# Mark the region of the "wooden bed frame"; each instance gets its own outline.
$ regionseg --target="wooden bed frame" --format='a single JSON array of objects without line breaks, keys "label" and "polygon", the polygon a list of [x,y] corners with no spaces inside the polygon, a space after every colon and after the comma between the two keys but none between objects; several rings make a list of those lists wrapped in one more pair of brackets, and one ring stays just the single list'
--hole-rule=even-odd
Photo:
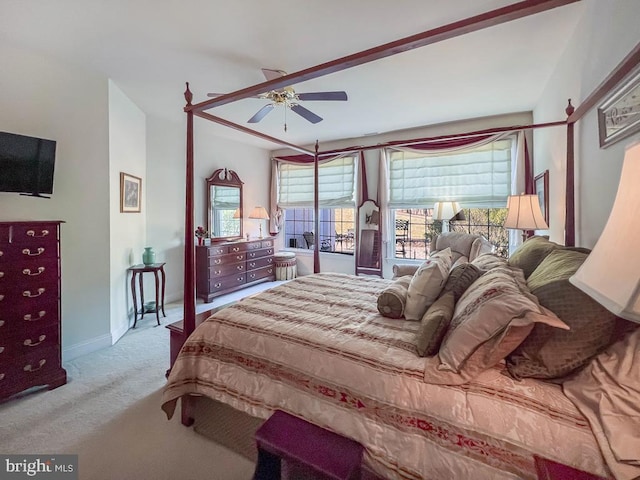
[{"label": "wooden bed frame", "polygon": [[[360,151],[447,139],[510,131],[552,127],[565,125],[567,129],[565,230],[565,246],[575,246],[575,208],[574,125],[640,62],[640,43],[635,47],[623,60],[583,102],[578,108],[574,108],[570,98],[566,109],[567,119],[548,123],[503,127],[451,135],[390,142],[368,146],[360,146],[321,152],[317,142],[313,150],[272,137],[208,113],[209,109],[296,83],[316,78],[393,55],[476,31],[576,2],[581,0],[525,0],[520,2],[404,38],[252,86],[199,103],[192,104],[193,95],[187,82],[184,94],[186,102],[184,110],[187,115],[186,144],[186,192],[185,215],[184,290],[184,315],[182,328],[172,332],[172,350],[180,347],[196,327],[195,264],[195,249],[192,236],[195,227],[194,216],[194,134],[193,121],[194,115],[313,157],[316,174],[315,190],[316,230],[318,232],[318,193],[317,180],[318,156],[330,154],[337,154],[347,151]],[[193,423],[192,408],[189,401],[182,398],[182,424],[189,425]],[[314,272],[319,272],[319,238],[315,236]],[[525,168],[527,182],[533,182],[532,170]]]}]

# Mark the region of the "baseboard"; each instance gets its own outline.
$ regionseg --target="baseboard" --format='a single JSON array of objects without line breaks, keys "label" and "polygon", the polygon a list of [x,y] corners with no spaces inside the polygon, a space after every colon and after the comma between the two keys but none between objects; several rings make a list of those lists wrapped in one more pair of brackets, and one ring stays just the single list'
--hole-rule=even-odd
[{"label": "baseboard", "polygon": [[111,345],[115,344],[124,334],[126,334],[130,327],[128,324],[121,324],[118,329],[114,332],[113,330],[111,333]]},{"label": "baseboard", "polygon": [[80,343],[63,349],[62,354],[62,362],[70,361],[83,355],[90,353],[112,346],[112,334],[105,334],[85,342]]}]

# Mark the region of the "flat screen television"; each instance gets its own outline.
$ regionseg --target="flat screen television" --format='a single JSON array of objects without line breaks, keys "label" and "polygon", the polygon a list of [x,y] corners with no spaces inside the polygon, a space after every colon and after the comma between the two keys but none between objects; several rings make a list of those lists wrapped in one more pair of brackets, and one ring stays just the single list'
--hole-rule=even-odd
[{"label": "flat screen television", "polygon": [[36,196],[53,193],[53,182],[56,147],[56,141],[5,132],[0,132],[0,192],[14,192]]}]

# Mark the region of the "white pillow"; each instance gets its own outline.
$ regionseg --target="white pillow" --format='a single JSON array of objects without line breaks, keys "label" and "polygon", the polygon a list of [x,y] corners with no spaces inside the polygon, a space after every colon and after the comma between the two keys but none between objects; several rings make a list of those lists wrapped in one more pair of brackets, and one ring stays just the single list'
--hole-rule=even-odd
[{"label": "white pillow", "polygon": [[404,314],[406,320],[420,320],[429,307],[435,302],[445,285],[452,262],[452,253],[449,247],[434,254],[422,264],[412,277],[408,290]]}]

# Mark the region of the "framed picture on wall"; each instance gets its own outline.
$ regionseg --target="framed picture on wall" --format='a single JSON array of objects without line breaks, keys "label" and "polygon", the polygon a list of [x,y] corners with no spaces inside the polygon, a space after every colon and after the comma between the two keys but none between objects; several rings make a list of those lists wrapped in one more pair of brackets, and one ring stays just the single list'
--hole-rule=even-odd
[{"label": "framed picture on wall", "polygon": [[534,180],[536,194],[537,194],[540,207],[544,217],[546,223],[549,225],[549,170],[545,170],[544,172],[536,176]]},{"label": "framed picture on wall", "polygon": [[600,147],[604,148],[634,133],[640,131],[640,68],[638,68],[617,85],[602,104],[598,108],[598,120]]},{"label": "framed picture on wall", "polygon": [[120,211],[123,213],[139,213],[141,210],[141,195],[142,179],[138,177],[122,172],[120,174]]}]

